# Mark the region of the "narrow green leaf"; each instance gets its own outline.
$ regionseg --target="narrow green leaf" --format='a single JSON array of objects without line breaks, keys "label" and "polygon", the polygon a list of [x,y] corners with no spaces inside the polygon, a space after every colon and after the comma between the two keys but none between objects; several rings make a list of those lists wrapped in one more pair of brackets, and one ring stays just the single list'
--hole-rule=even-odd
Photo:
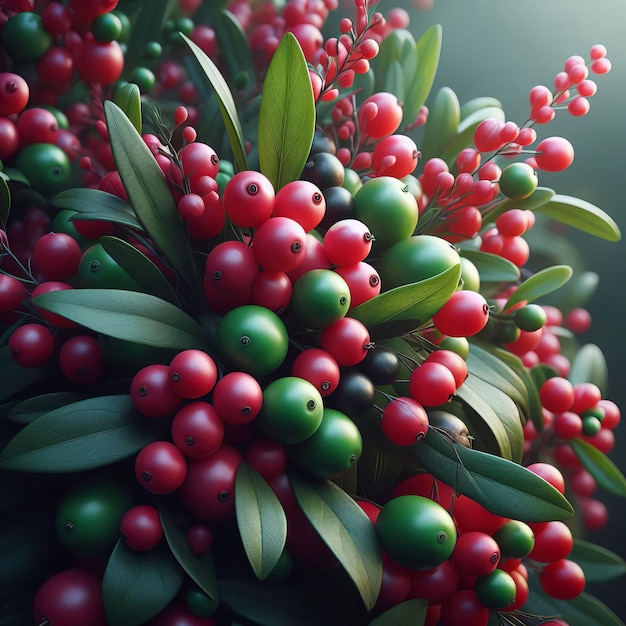
[{"label": "narrow green leaf", "polygon": [[572,439],[570,443],[576,455],[585,469],[592,475],[598,485],[610,493],[619,496],[626,497],[626,479],[619,468],[603,453],[596,448],[591,444],[581,439]]},{"label": "narrow green leaf", "polygon": [[52,198],[52,204],[55,208],[75,211],[76,215],[72,217],[72,221],[77,220],[104,220],[130,227],[141,231],[143,229],[137,218],[131,205],[117,196],[97,189],[83,188],[72,188],[61,192]]},{"label": "narrow green leaf", "polygon": [[141,99],[140,90],[137,84],[131,83],[127,83],[115,92],[114,101],[127,116],[138,133],[142,133],[142,122]]},{"label": "narrow green leaf", "polygon": [[75,402],[46,413],[20,430],[0,453],[0,469],[34,472],[76,472],[104,466],[132,456],[149,443],[161,436],[162,426],[139,416],[134,409],[129,395],[93,397]]},{"label": "narrow green leaf", "polygon": [[569,519],[573,514],[573,509],[565,497],[546,481],[517,463],[453,443],[447,438],[435,432],[429,432],[424,440],[406,450],[428,471],[447,484],[452,486],[459,492],[477,501],[493,513],[527,522]]},{"label": "narrow green leaf", "polygon": [[294,580],[290,580],[280,585],[270,585],[254,580],[238,579],[221,579],[217,581],[221,601],[235,613],[260,626],[337,626],[337,619],[325,608],[324,600],[314,588]]},{"label": "narrow green leaf", "polygon": [[586,582],[603,582],[617,578],[626,574],[626,561],[620,556],[602,546],[597,545],[577,537],[574,541],[574,545],[568,557],[580,565],[585,573]]},{"label": "narrow green leaf", "polygon": [[400,61],[393,61],[389,66],[385,76],[385,87],[384,91],[395,95],[399,101],[404,102],[405,96],[405,86],[403,68]]},{"label": "narrow green leaf", "polygon": [[624,622],[610,609],[599,600],[585,592],[573,599],[565,601],[552,598],[545,593],[540,586],[537,573],[529,572],[528,580],[530,589],[529,598],[523,608],[526,613],[563,619],[569,626],[624,626]]},{"label": "narrow green leaf", "polygon": [[602,351],[596,344],[586,344],[578,349],[572,363],[568,378],[573,385],[581,383],[593,383],[603,391],[606,391],[608,380],[608,370],[606,361]]},{"label": "narrow green leaf", "polygon": [[258,142],[260,170],[270,180],[277,191],[287,183],[297,179],[301,174],[309,154],[315,130],[315,104],[306,60],[297,40],[293,34],[287,33],[283,37],[272,58],[265,77],[259,114]]},{"label": "narrow green leaf", "polygon": [[621,240],[621,233],[618,225],[607,213],[590,203],[581,199],[565,195],[557,194],[547,203],[538,208],[537,211],[557,221],[602,239],[615,242]]},{"label": "narrow green leaf", "polygon": [[176,293],[169,282],[153,261],[134,246],[122,239],[112,236],[101,236],[99,241],[107,253],[148,293],[176,305],[178,301]]},{"label": "narrow green leaf", "polygon": [[104,107],[114,160],[131,204],[139,220],[154,243],[183,281],[196,290],[199,279],[199,272],[193,257],[187,234],[178,214],[175,203],[163,174],[153,155],[126,115],[112,101],[106,101]]},{"label": "narrow green leaf", "polygon": [[483,252],[478,250],[460,249],[460,255],[473,263],[479,271],[481,284],[492,282],[496,283],[505,282],[516,282],[520,276],[520,272],[518,267],[507,259],[495,254]]},{"label": "narrow green leaf", "polygon": [[571,267],[564,265],[557,265],[543,269],[537,272],[524,281],[509,298],[503,307],[504,311],[514,305],[525,300],[529,302],[550,294],[558,289],[566,283],[571,278],[573,271]]},{"label": "narrow green leaf", "polygon": [[226,129],[238,170],[247,170],[248,166],[243,132],[233,97],[227,83],[213,62],[202,50],[199,46],[182,34],[183,39],[189,47],[214,90],[217,97],[221,113]]},{"label": "narrow green leaf", "polygon": [[493,97],[487,96],[482,96],[471,99],[463,103],[460,110],[461,114],[461,121],[465,120],[474,113],[489,108],[499,109],[502,110],[502,105],[501,101]]},{"label": "narrow green leaf", "polygon": [[417,59],[416,70],[413,74],[411,83],[406,85],[406,97],[404,103],[402,126],[405,127],[410,125],[414,122],[421,107],[427,99],[435,79],[440,57],[442,38],[442,27],[438,25],[433,25],[421,35],[416,44],[415,55]]},{"label": "narrow green leaf", "polygon": [[437,275],[422,281],[401,286],[382,293],[368,301],[354,308],[351,312],[351,316],[357,319],[367,326],[371,333],[378,339],[394,336],[393,328],[388,326],[389,333],[383,325],[396,321],[408,321],[415,328],[429,320],[443,305],[457,288],[461,270],[459,264]]},{"label": "narrow green leaf", "polygon": [[238,85],[244,82],[242,78],[246,77],[246,86],[243,91],[248,91],[253,84],[256,73],[253,57],[247,35],[234,14],[227,10],[223,10],[216,15],[214,25],[220,57],[224,64],[227,76],[233,81],[237,80]]},{"label": "narrow green leaf", "polygon": [[375,528],[363,511],[350,496],[330,481],[321,482],[305,480],[294,473],[290,475],[290,482],[302,510],[327,546],[331,550],[354,583],[367,609],[372,609],[377,600],[382,579],[382,557]]},{"label": "narrow green leaf", "polygon": [[259,580],[263,580],[272,572],[283,552],[287,534],[287,523],[284,511],[276,495],[258,472],[247,463],[242,462],[237,470],[235,488],[236,497],[235,501],[236,519],[243,545],[253,570]]},{"label": "narrow green leaf", "polygon": [[424,626],[428,609],[428,602],[423,599],[413,599],[401,603],[394,606],[378,616],[369,623],[369,626],[397,626],[401,624],[403,626]]},{"label": "narrow green leaf", "polygon": [[11,420],[20,423],[29,423],[46,413],[74,402],[88,398],[90,394],[86,392],[63,391],[44,394],[28,398],[20,402],[9,410],[8,416]]},{"label": "narrow green leaf", "polygon": [[159,506],[159,513],[166,541],[172,553],[180,565],[190,578],[212,599],[217,598],[217,583],[212,555],[210,551],[200,556],[196,556],[191,549],[184,530],[176,522],[177,512],[164,506]]},{"label": "narrow green leaf", "polygon": [[102,598],[109,623],[118,626],[140,626],[157,615],[170,604],[183,584],[184,578],[183,571],[173,556],[166,544],[162,543],[152,550],[146,551],[136,551],[128,547],[122,538],[113,549],[105,570],[102,585]]},{"label": "narrow green leaf", "polygon": [[442,87],[437,94],[429,108],[429,114],[424,129],[424,136],[422,146],[422,151],[428,158],[439,157],[446,145],[456,134],[460,119],[460,104],[454,91],[448,87]]},{"label": "narrow green leaf", "polygon": [[44,309],[61,315],[85,327],[112,337],[150,346],[183,350],[190,348],[207,349],[205,334],[196,321],[176,306],[153,295],[123,290],[105,289],[73,289],[42,294],[34,299],[33,303]]},{"label": "narrow green leaf", "polygon": [[6,227],[8,220],[10,212],[11,204],[11,196],[9,188],[7,183],[4,178],[0,178],[0,224],[4,227]]}]

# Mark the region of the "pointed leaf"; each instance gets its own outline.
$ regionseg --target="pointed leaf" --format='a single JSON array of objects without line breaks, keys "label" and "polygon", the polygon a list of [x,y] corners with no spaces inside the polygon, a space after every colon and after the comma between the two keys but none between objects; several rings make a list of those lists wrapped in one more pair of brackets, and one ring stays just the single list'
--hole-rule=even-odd
[{"label": "pointed leaf", "polygon": [[111,236],[101,236],[99,241],[105,250],[146,292],[173,304],[177,304],[178,300],[176,293],[169,282],[153,261],[134,246],[122,239]]},{"label": "pointed leaf", "polygon": [[[216,15],[214,25],[220,57],[223,61],[227,76],[230,78],[231,82],[236,80],[237,84],[246,84],[246,92],[254,82],[254,78],[256,74],[252,53],[247,35],[235,15],[226,9]],[[245,83],[242,79],[246,77]]]},{"label": "pointed leaf", "polygon": [[108,465],[134,455],[146,445],[161,435],[162,425],[143,419],[134,409],[129,395],[95,397],[78,401],[50,411],[27,425],[14,436],[0,453],[0,469],[34,472],[77,472]]},{"label": "pointed leaf", "polygon": [[90,393],[85,393],[70,391],[65,391],[61,392],[55,392],[31,397],[21,401],[9,411],[8,416],[11,420],[20,423],[29,423],[40,417],[44,414],[53,410],[90,397]]},{"label": "pointed leaf", "polygon": [[524,281],[509,298],[503,307],[504,311],[514,305],[525,300],[529,302],[547,295],[557,290],[569,280],[573,273],[572,267],[564,265],[557,265],[543,269],[537,272]]},{"label": "pointed leaf", "polygon": [[442,38],[442,29],[440,25],[434,25],[423,33],[417,42],[414,53],[417,59],[416,70],[413,74],[411,84],[405,83],[406,94],[402,124],[402,128],[414,123],[421,106],[425,104],[435,79],[440,57]]},{"label": "pointed leaf", "polygon": [[399,101],[404,102],[405,96],[405,86],[403,68],[400,61],[393,61],[389,66],[385,76],[385,87],[384,91],[395,95]]},{"label": "pointed leaf", "polygon": [[557,221],[592,235],[606,240],[615,242],[621,240],[621,233],[618,225],[607,213],[590,203],[580,199],[565,195],[557,194],[547,203],[535,210]]},{"label": "pointed leaf", "polygon": [[603,391],[606,391],[608,374],[607,364],[602,350],[596,344],[586,344],[578,349],[572,363],[568,378],[573,385],[581,383],[593,383]]},{"label": "pointed leaf", "polygon": [[206,77],[215,91],[218,101],[221,115],[226,128],[237,167],[240,171],[248,169],[244,137],[233,96],[227,83],[213,62],[202,50],[199,46],[182,34],[183,39],[187,44],[200,65]]},{"label": "pointed leaf", "polygon": [[44,309],[61,315],[85,327],[112,337],[146,345],[164,348],[184,349],[191,348],[206,349],[206,336],[196,321],[176,306],[152,295],[122,290],[106,289],[73,289],[42,294],[34,299],[33,303]]},{"label": "pointed leaf", "polygon": [[461,106],[461,120],[464,120],[474,113],[487,108],[496,108],[502,110],[502,102],[496,98],[488,96],[483,96],[471,99],[465,102]]},{"label": "pointed leaf", "polygon": [[386,332],[385,324],[396,321],[408,321],[415,328],[429,320],[444,304],[457,287],[460,276],[460,264],[437,275],[422,281],[401,286],[382,293],[368,301],[352,309],[350,315],[365,324],[373,335],[378,339],[394,336],[393,328],[389,328],[390,332]]},{"label": "pointed leaf", "polygon": [[603,582],[617,578],[626,574],[626,561],[620,556],[614,553],[606,548],[578,538],[575,538],[573,548],[567,558],[573,560],[582,567],[587,582]]},{"label": "pointed leaf", "polygon": [[569,519],[573,514],[573,509],[564,496],[545,480],[518,464],[500,457],[464,447],[435,432],[430,431],[422,442],[406,449],[424,468],[447,484],[455,487],[457,491],[477,501],[490,511],[496,514],[528,522]]},{"label": "pointed leaf", "polygon": [[114,97],[114,101],[127,116],[139,134],[142,132],[142,123],[141,100],[140,90],[137,84],[132,83],[128,83],[117,90]]},{"label": "pointed leaf", "polygon": [[184,580],[183,571],[173,556],[166,544],[162,543],[152,550],[146,551],[136,551],[128,547],[123,539],[120,539],[113,550],[106,567],[102,583],[102,598],[109,623],[118,626],[140,626],[158,614],[168,606],[180,589]]},{"label": "pointed leaf", "polygon": [[397,626],[401,624],[403,626],[424,626],[428,609],[428,602],[423,599],[412,599],[399,603],[378,616],[369,623],[369,626]]},{"label": "pointed leaf", "polygon": [[488,253],[477,250],[461,249],[460,253],[462,257],[466,258],[474,264],[479,271],[481,284],[492,282],[498,283],[503,282],[516,282],[520,276],[519,268],[507,259],[495,254]]},{"label": "pointed leaf", "polygon": [[332,482],[308,481],[293,473],[289,475],[291,485],[302,510],[327,546],[331,550],[354,583],[367,609],[372,609],[377,600],[382,579],[382,561],[380,548],[375,528],[367,516],[354,500]]},{"label": "pointed leaf", "polygon": [[291,579],[280,585],[270,585],[254,580],[239,579],[219,579],[218,584],[220,600],[234,612],[245,618],[255,625],[266,626],[337,626],[336,617],[325,608],[324,601],[316,589]]},{"label": "pointed leaf", "polygon": [[72,220],[100,220],[109,221],[139,230],[143,230],[131,206],[126,202],[117,196],[97,189],[83,188],[73,188],[61,192],[52,198],[52,204],[57,208],[75,211],[76,215],[72,216]]},{"label": "pointed leaf", "polygon": [[152,153],[124,113],[112,101],[106,101],[104,105],[108,131],[115,162],[131,204],[138,218],[157,247],[180,277],[192,287],[196,289],[199,273],[192,255],[187,235],[179,216],[175,203],[163,174]]},{"label": "pointed leaf", "polygon": [[164,506],[159,506],[159,511],[161,522],[167,543],[172,553],[180,565],[190,578],[212,599],[217,598],[217,583],[212,555],[210,551],[200,556],[196,556],[191,549],[184,530],[179,527],[176,522],[177,512]]},{"label": "pointed leaf", "polygon": [[603,453],[596,448],[591,444],[581,439],[575,439],[569,442],[582,465],[593,477],[598,485],[610,493],[622,497],[626,497],[626,479],[618,467]]},{"label": "pointed leaf", "polygon": [[429,109],[429,114],[424,129],[424,135],[422,149],[427,158],[439,157],[446,145],[456,134],[460,119],[460,104],[454,91],[448,87],[442,87],[437,94]]},{"label": "pointed leaf", "polygon": [[305,58],[297,39],[291,33],[287,33],[282,39],[271,60],[264,82],[259,117],[258,142],[260,170],[270,180],[277,191],[287,183],[297,179],[301,174],[309,154],[315,130],[315,105],[311,83]]},{"label": "pointed leaf", "polygon": [[235,488],[236,497],[235,501],[236,519],[243,545],[253,570],[259,580],[263,580],[272,572],[283,552],[287,534],[287,522],[283,508],[273,491],[259,473],[246,462],[242,462],[237,470]]}]

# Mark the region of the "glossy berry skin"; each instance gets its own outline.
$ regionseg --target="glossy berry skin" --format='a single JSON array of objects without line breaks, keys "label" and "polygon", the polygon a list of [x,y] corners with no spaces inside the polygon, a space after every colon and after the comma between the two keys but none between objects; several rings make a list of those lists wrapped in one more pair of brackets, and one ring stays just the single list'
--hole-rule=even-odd
[{"label": "glossy berry skin", "polygon": [[144,367],[137,372],[131,382],[131,398],[134,406],[141,414],[150,417],[160,418],[174,413],[183,402],[183,398],[171,389],[169,367],[162,364],[152,364]]},{"label": "glossy berry skin", "polygon": [[22,282],[12,276],[5,274],[0,274],[0,312],[6,313],[18,308],[22,303],[27,294],[26,288]]},{"label": "glossy berry skin", "polygon": [[446,403],[453,396],[456,391],[456,382],[453,374],[445,365],[435,362],[425,362],[412,372],[409,381],[409,392],[412,398],[421,404],[428,407],[441,405]]},{"label": "glossy berry skin", "polygon": [[28,102],[30,91],[27,83],[21,75],[10,72],[0,72],[0,116],[4,117],[20,113],[26,106]]},{"label": "glossy berry skin", "polygon": [[578,596],[584,590],[586,581],[584,573],[581,567],[574,561],[567,559],[561,559],[545,566],[539,576],[539,581],[541,586],[545,593],[554,598],[561,600],[571,600]]},{"label": "glossy berry skin", "polygon": [[308,232],[317,227],[324,217],[326,210],[326,200],[319,187],[310,181],[299,180],[288,183],[281,187],[276,194],[272,215],[292,218],[301,225],[304,230]]},{"label": "glossy berry skin", "polygon": [[451,558],[456,568],[462,572],[474,576],[486,576],[495,570],[499,563],[501,554],[498,544],[492,536],[481,531],[469,531],[459,535],[453,552]]},{"label": "glossy berry skin", "polygon": [[107,626],[108,622],[104,610],[101,591],[101,581],[92,574],[79,569],[63,569],[46,580],[39,588],[35,596],[33,604],[33,615],[35,624],[49,624],[49,626],[83,626],[88,623],[92,626]]},{"label": "glossy berry skin", "polygon": [[297,267],[304,259],[306,254],[307,240],[305,231],[299,223],[291,218],[278,216],[272,217],[261,224],[255,232],[252,249],[259,265],[265,270],[289,272]]},{"label": "glossy berry skin", "polygon": [[60,368],[67,379],[75,383],[86,385],[95,383],[103,378],[106,368],[106,364],[97,338],[91,335],[79,334],[68,338],[60,348],[58,359]]},{"label": "glossy berry skin", "polygon": [[369,332],[366,326],[362,322],[351,317],[344,317],[333,324],[323,329],[320,334],[320,346],[333,356],[338,364],[343,367],[348,367],[356,365],[364,359],[371,344]]},{"label": "glossy berry skin", "polygon": [[493,610],[504,610],[515,602],[516,586],[514,581],[510,574],[500,569],[496,569],[486,576],[479,577],[476,581],[474,589],[479,602],[485,606]]},{"label": "glossy berry skin", "polygon": [[381,427],[388,440],[397,445],[404,446],[411,445],[423,439],[428,431],[429,421],[428,415],[422,405],[408,397],[396,397],[383,410],[381,418]]},{"label": "glossy berry skin", "polygon": [[178,410],[172,422],[171,431],[172,439],[176,445],[187,457],[196,458],[210,455],[220,448],[224,437],[224,424],[214,407],[206,402],[196,401],[185,405]]},{"label": "glossy berry skin", "polygon": [[244,425],[255,419],[261,409],[263,401],[263,391],[257,379],[245,372],[234,371],[225,375],[218,380],[213,391],[213,405],[220,417],[225,423],[235,425]]},{"label": "glossy berry skin", "polygon": [[49,233],[39,238],[35,244],[32,257],[33,266],[49,280],[65,280],[73,276],[77,270],[82,253],[78,242],[72,237],[63,233]]},{"label": "glossy berry skin", "polygon": [[237,173],[226,184],[223,194],[223,200],[226,213],[233,223],[241,227],[257,228],[271,217],[274,206],[275,191],[269,179],[260,173],[251,170]]},{"label": "glossy berry skin", "polygon": [[291,375],[300,378],[304,379],[313,384],[323,397],[330,395],[336,388],[340,379],[340,369],[338,364],[334,357],[328,351],[318,348],[309,348],[298,354],[294,360],[291,367]]},{"label": "glossy berry skin", "polygon": [[218,377],[218,373],[216,364],[212,357],[203,351],[195,349],[189,349],[180,352],[173,358],[168,367],[169,380],[171,389],[179,396],[189,399],[197,399],[209,393],[213,389]]},{"label": "glossy berry skin", "polygon": [[156,441],[144,446],[135,459],[135,474],[138,481],[145,489],[151,493],[159,495],[168,494],[174,492],[182,485],[187,473],[187,462],[183,454],[173,443],[166,441]]},{"label": "glossy berry skin", "polygon": [[10,352],[16,363],[24,367],[37,367],[46,363],[53,356],[55,349],[55,340],[53,334],[47,327],[37,323],[29,323],[19,327],[10,335],[8,344]]},{"label": "glossy berry skin", "polygon": [[128,510],[124,515],[120,523],[120,533],[123,539],[131,549],[139,551],[147,551],[152,549],[158,545],[163,538],[164,534],[160,519],[159,513],[157,508],[151,505],[136,505]]},{"label": "glossy berry skin", "polygon": [[483,296],[477,292],[466,290],[462,290],[454,293],[437,313],[433,317],[433,322],[435,326],[442,334],[454,337],[467,337],[475,335],[485,327],[489,318],[489,305]]}]

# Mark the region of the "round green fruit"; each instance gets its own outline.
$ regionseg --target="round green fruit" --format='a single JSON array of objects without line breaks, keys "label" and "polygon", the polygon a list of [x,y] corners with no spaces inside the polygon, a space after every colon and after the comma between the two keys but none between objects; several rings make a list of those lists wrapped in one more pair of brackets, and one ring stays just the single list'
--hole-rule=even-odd
[{"label": "round green fruit", "polygon": [[430,235],[415,235],[396,243],[383,254],[378,269],[381,277],[383,288],[387,290],[404,285],[428,279],[449,269],[461,263],[459,254],[451,244],[438,237]]},{"label": "round green fruit", "polygon": [[516,594],[516,588],[515,581],[505,570],[497,569],[487,575],[477,578],[475,584],[475,591],[478,601],[488,608],[494,610],[503,610],[510,606],[515,602]]},{"label": "round green fruit", "polygon": [[110,552],[120,535],[119,526],[124,513],[133,505],[130,488],[110,480],[98,479],[82,482],[66,494],[56,511],[56,532],[62,544],[72,553],[83,556],[101,555]]},{"label": "round green fruit", "polygon": [[292,311],[298,323],[307,328],[319,330],[327,327],[344,318],[349,309],[351,300],[349,287],[345,280],[336,272],[326,269],[314,269],[303,274],[294,284],[291,302]]},{"label": "round green fruit", "polygon": [[434,568],[448,559],[451,555],[456,543],[457,533],[453,519],[443,507],[428,498],[416,495],[404,495],[389,500],[381,510],[376,523],[376,529],[383,549],[390,558],[408,569],[424,570]]},{"label": "round green fruit", "polygon": [[262,408],[256,419],[262,432],[271,439],[281,444],[296,444],[310,437],[318,428],[322,421],[324,410],[322,397],[314,385],[307,381],[297,377],[288,376],[273,380],[263,391],[263,401]]},{"label": "round green fruit", "polygon": [[317,478],[332,480],[342,475],[354,466],[360,457],[362,450],[362,438],[359,430],[353,421],[343,413],[334,409],[326,408],[323,413],[322,421],[316,431],[301,443],[289,446],[288,453],[293,463],[304,472]]},{"label": "round green fruit", "polygon": [[265,307],[254,305],[244,305],[231,310],[219,322],[216,333],[216,343],[218,351],[224,360],[231,366],[254,376],[263,376],[272,373],[283,363],[288,351],[289,339],[285,325],[275,313]]},{"label": "round green fruit", "polygon": [[100,242],[93,244],[84,251],[80,261],[78,269],[74,278],[75,286],[81,288],[114,289],[137,291],[144,291],[141,287],[108,253]]},{"label": "round green fruit", "polygon": [[355,217],[367,225],[375,238],[373,249],[379,252],[388,248],[394,244],[413,235],[418,222],[418,205],[409,185],[398,179],[388,176],[382,176],[369,180],[359,188],[354,195]]},{"label": "round green fruit", "polygon": [[535,542],[534,533],[528,524],[518,520],[510,520],[494,533],[493,537],[499,545],[502,558],[507,558],[520,559],[526,557],[533,549]]},{"label": "round green fruit", "polygon": [[537,176],[533,168],[526,163],[520,162],[509,164],[502,172],[499,181],[500,191],[509,198],[514,199],[523,199],[529,197],[536,189],[538,182]]},{"label": "round green fruit", "polygon": [[52,46],[53,38],[45,29],[40,14],[29,11],[20,11],[9,18],[4,25],[1,32],[1,38],[3,46],[8,55],[13,61],[32,62],[36,61]]},{"label": "round green fruit", "polygon": [[72,171],[70,160],[63,150],[56,145],[45,143],[35,143],[24,147],[18,154],[15,162],[16,168],[24,174],[33,188],[44,196],[50,196],[64,189],[70,182]]}]

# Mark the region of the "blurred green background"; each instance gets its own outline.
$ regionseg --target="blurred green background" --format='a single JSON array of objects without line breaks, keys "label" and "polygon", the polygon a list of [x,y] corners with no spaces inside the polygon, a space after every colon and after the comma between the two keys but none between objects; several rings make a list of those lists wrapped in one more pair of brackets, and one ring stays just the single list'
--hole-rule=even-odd
[{"label": "blurred green background", "polygon": [[[432,9],[417,12],[414,2],[383,0],[381,7],[401,6],[411,13],[411,30],[416,38],[432,24],[442,24],[443,45],[437,80],[432,93],[444,86],[451,87],[462,102],[477,96],[494,96],[502,102],[507,119],[520,123],[528,118],[528,91],[537,84],[551,85],[554,77],[569,56],[577,54],[587,58],[591,46],[599,42],[606,45],[613,69],[608,75],[595,77],[599,91],[591,100],[591,110],[587,116],[576,118],[561,110],[549,125],[536,127],[540,138],[553,135],[566,136],[576,149],[575,161],[568,170],[555,174],[540,174],[540,185],[589,201],[609,213],[626,237],[626,212],[624,208],[624,151],[626,147],[626,122],[624,118],[626,95],[626,0],[596,0],[592,3],[582,0],[435,0]],[[601,278],[594,300],[587,306],[593,317],[592,328],[580,338],[582,343],[595,343],[603,350],[608,364],[609,380],[605,395],[620,405],[624,418],[616,433],[616,447],[610,456],[622,471],[626,471],[626,389],[624,382],[626,338],[623,322],[626,317],[626,298],[624,292],[626,265],[626,240],[611,243],[569,230],[566,235],[584,259],[584,269],[596,272]],[[599,495],[609,508],[610,516],[606,529],[591,533],[585,538],[603,545],[626,558],[626,501],[600,491]],[[626,619],[626,581],[620,580],[593,587],[593,593],[604,600],[622,619]]]}]

